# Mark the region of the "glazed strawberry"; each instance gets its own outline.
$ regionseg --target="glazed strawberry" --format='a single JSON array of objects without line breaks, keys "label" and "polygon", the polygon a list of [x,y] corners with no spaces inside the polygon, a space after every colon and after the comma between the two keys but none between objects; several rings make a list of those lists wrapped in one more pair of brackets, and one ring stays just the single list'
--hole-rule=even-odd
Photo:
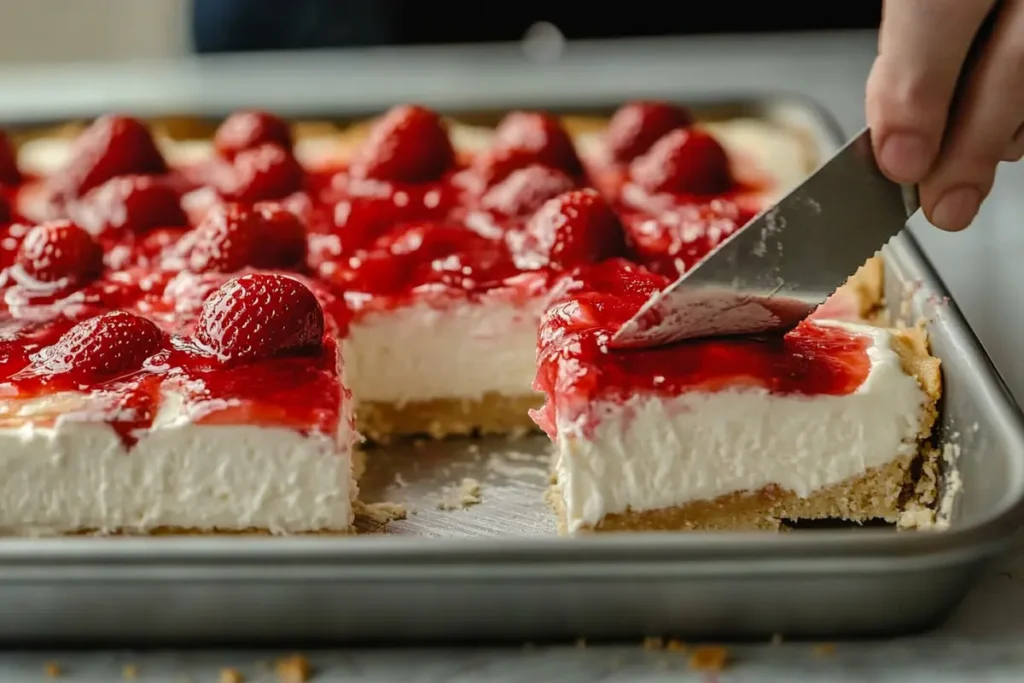
[{"label": "glazed strawberry", "polygon": [[282,275],[261,273],[240,276],[224,284],[205,301],[197,323],[195,335],[197,342],[224,362],[246,362],[281,354],[313,350],[321,347],[324,331],[324,313],[316,297],[306,286],[294,279]]},{"label": "glazed strawberry", "polygon": [[340,201],[335,205],[333,215],[335,234],[339,237],[341,246],[339,252],[350,253],[366,247],[389,228],[404,221],[405,215],[404,207],[398,206],[391,197],[355,197]]},{"label": "glazed strawberry", "polygon": [[87,384],[90,380],[115,378],[139,370],[146,360],[161,350],[165,341],[165,336],[153,322],[145,318],[122,311],[114,311],[90,318],[74,326],[60,338],[56,344],[41,351],[34,360],[27,372],[36,376],[70,376],[80,384]]},{"label": "glazed strawberry", "polygon": [[304,183],[304,170],[290,151],[274,143],[266,143],[257,147],[239,152],[235,157],[230,170],[225,169],[218,180],[220,194],[228,200],[251,203],[263,200],[282,199],[300,190]]},{"label": "glazed strawberry", "polygon": [[543,113],[519,111],[508,113],[499,124],[495,132],[495,147],[522,149],[534,153],[538,162],[562,170],[571,175],[579,175],[583,170],[574,146],[568,134],[556,118]]},{"label": "glazed strawberry", "polygon": [[398,291],[411,281],[419,283],[438,283],[461,289],[471,289],[495,284],[516,273],[509,251],[502,241],[486,238],[461,226],[432,222],[419,222],[398,227],[375,241],[368,253],[349,259],[347,266],[336,270],[330,278],[337,284],[361,291],[388,293]]},{"label": "glazed strawberry", "polygon": [[21,182],[22,176],[18,168],[16,151],[8,138],[4,132],[0,130],[0,186],[14,187]]},{"label": "glazed strawberry", "polygon": [[567,269],[580,265],[594,262],[620,254],[624,248],[622,230],[610,206],[597,192],[590,188],[568,192],[548,201],[527,223],[521,248],[516,250],[516,261],[523,269],[533,269],[545,266],[561,269]]},{"label": "glazed strawberry", "polygon": [[673,277],[690,269],[713,249],[753,217],[751,212],[742,210],[735,203],[720,199],[704,204],[693,204],[685,205],[653,215],[641,213],[623,215],[622,220],[634,254],[641,263],[653,270]]},{"label": "glazed strawberry", "polygon": [[727,191],[733,184],[727,154],[717,140],[705,132],[690,128],[671,131],[655,143],[647,153],[632,162],[629,169],[630,176],[638,185],[651,192],[666,192],[699,195],[715,195]]},{"label": "glazed strawberry", "polygon": [[107,115],[96,120],[74,141],[68,163],[50,179],[51,186],[59,200],[64,201],[79,197],[100,184],[116,176],[134,174],[161,174],[167,172],[167,166],[150,132],[143,123],[130,117],[115,115]]},{"label": "glazed strawberry", "polygon": [[619,108],[609,121],[606,131],[606,143],[613,159],[621,163],[627,163],[649,150],[654,143],[673,130],[690,126],[694,121],[692,114],[687,108],[660,101],[637,101],[625,105]]},{"label": "glazed strawberry", "polygon": [[293,143],[291,129],[288,123],[276,116],[267,112],[257,110],[237,111],[229,117],[218,127],[213,140],[214,148],[223,157],[231,161],[241,151],[252,149],[267,143],[272,143],[291,151]]},{"label": "glazed strawberry", "polygon": [[62,282],[70,286],[82,284],[98,277],[103,265],[103,251],[96,239],[84,229],[71,221],[61,220],[38,225],[28,231],[20,245],[15,261],[23,273],[38,282],[53,283]]},{"label": "glazed strawberry", "polygon": [[544,165],[536,152],[521,148],[497,146],[493,147],[474,157],[470,167],[473,178],[478,182],[481,188],[486,189],[491,187],[504,180],[515,171],[531,166],[537,166]]},{"label": "glazed strawberry", "polygon": [[562,172],[545,166],[533,165],[513,172],[504,180],[490,189],[480,200],[483,208],[499,212],[510,217],[531,215],[548,200],[558,195],[573,189],[575,184],[571,178]]},{"label": "glazed strawberry", "polygon": [[205,216],[188,241],[191,247],[187,256],[188,269],[194,272],[235,272],[247,267],[269,268],[297,266],[304,260],[306,246],[305,229],[298,217],[281,207],[264,205],[258,210],[241,204],[232,203],[213,207]]},{"label": "glazed strawberry", "polygon": [[438,114],[425,108],[413,105],[404,105],[393,108],[374,124],[366,140],[354,154],[350,166],[350,172],[354,177],[413,183],[437,180],[455,165],[455,154],[446,129]]},{"label": "glazed strawberry", "polygon": [[140,234],[157,227],[179,227],[187,225],[188,221],[181,205],[181,198],[175,189],[161,177],[145,175],[126,175],[112,178],[89,192],[78,206],[71,210],[77,221],[94,235],[100,235],[108,232]]},{"label": "glazed strawberry", "polygon": [[253,257],[253,266],[266,268],[299,266],[305,260],[307,248],[307,228],[301,218],[290,208],[282,204],[271,202],[261,202],[254,207],[263,222],[261,228],[261,240]]},{"label": "glazed strawberry", "polygon": [[342,261],[327,261],[321,264],[318,271],[321,276],[347,291],[364,292],[387,295],[403,290],[413,277],[413,270],[416,264],[415,256],[410,254],[396,255],[386,251],[366,251]]}]

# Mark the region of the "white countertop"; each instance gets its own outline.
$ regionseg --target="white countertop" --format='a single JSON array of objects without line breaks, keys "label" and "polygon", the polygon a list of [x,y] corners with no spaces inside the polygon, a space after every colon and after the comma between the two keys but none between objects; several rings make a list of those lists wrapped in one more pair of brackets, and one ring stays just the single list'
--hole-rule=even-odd
[{"label": "white countertop", "polygon": [[[647,41],[571,45],[559,62],[543,63],[515,60],[515,47],[414,50],[412,59],[376,49],[354,53],[219,58],[178,64],[0,70],[0,119],[57,118],[115,108],[146,112],[231,110],[239,105],[260,105],[283,111],[336,108],[373,112],[397,101],[417,100],[429,104],[479,104],[479,92],[491,92],[487,101],[495,107],[527,103],[537,106],[563,98],[619,101],[643,95],[797,93],[810,96],[829,109],[848,133],[863,125],[862,89],[876,47],[872,33]],[[722,681],[1018,681],[1024,679],[1024,553],[1019,552],[988,573],[948,625],[927,636],[888,643],[840,644],[833,656],[816,656],[808,644],[750,646],[737,650],[738,661]],[[975,225],[962,234],[945,234],[923,223],[913,227],[964,313],[1017,397],[1024,401],[1024,281],[1024,164],[1001,169],[996,188]],[[508,680],[611,681],[712,680],[686,671],[685,656],[649,653],[633,646],[620,648],[575,648],[485,651],[357,652],[312,654],[323,672],[317,681],[503,681]],[[215,680],[220,666],[240,666],[255,680],[274,680],[254,663],[270,655],[238,652],[195,655],[46,654],[0,656],[0,681],[41,680],[45,661],[60,661],[70,681],[116,681],[125,662],[138,664],[140,681]]]}]

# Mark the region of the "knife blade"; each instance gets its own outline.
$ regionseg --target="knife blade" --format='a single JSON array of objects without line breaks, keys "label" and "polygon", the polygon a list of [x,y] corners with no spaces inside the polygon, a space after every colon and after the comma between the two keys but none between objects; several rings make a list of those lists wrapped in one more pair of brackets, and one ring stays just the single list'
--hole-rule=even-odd
[{"label": "knife blade", "polygon": [[618,347],[655,346],[693,338],[788,331],[809,315],[871,257],[898,233],[919,207],[917,188],[892,182],[880,172],[871,147],[870,131],[866,128],[787,196],[734,233],[670,286],[653,295],[614,335],[610,345]]}]

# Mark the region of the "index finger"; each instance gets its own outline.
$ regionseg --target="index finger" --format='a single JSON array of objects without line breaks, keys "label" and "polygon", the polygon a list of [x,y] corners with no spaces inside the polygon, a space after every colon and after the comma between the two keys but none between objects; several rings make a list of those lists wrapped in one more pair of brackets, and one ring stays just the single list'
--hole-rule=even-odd
[{"label": "index finger", "polygon": [[866,112],[880,166],[894,181],[918,182],[927,174],[939,152],[951,105],[963,65],[980,26],[995,4],[997,0],[886,0],[879,40],[879,53],[868,81]]}]

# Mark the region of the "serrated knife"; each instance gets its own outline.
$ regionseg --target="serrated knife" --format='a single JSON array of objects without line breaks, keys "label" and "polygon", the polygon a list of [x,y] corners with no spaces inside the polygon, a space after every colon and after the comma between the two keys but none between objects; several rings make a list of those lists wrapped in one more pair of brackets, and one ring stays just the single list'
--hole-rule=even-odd
[{"label": "serrated knife", "polygon": [[671,285],[653,296],[612,338],[613,347],[655,346],[700,337],[782,332],[796,326],[819,306],[862,265],[898,233],[920,206],[916,186],[901,185],[888,180],[878,168],[872,149],[869,129],[865,129],[788,195],[736,232]]}]

